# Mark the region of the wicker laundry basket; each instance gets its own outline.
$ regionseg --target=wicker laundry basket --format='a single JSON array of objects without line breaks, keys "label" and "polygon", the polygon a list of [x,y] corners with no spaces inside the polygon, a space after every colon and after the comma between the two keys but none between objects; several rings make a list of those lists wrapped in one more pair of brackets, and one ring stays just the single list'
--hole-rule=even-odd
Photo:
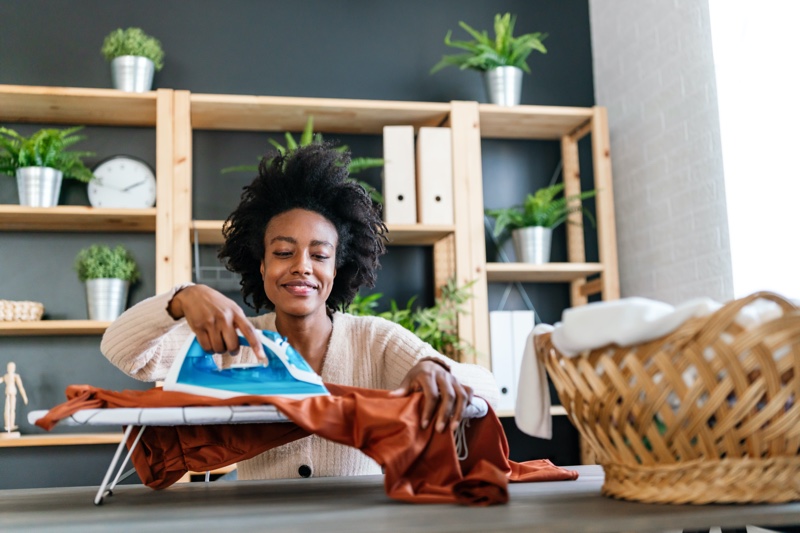
[{"label": "wicker laundry basket", "polygon": [[[536,335],[536,354],[543,361],[571,421],[592,448],[605,472],[604,494],[615,498],[658,503],[707,503],[784,502],[800,500],[800,309],[774,293],[759,293],[730,302],[711,315],[691,319],[667,336],[632,347],[608,346],[567,358],[554,349],[549,334]],[[783,316],[747,330],[735,321],[740,309],[761,297],[776,302],[783,310]]]},{"label": "wicker laundry basket", "polygon": [[20,301],[0,300],[0,321],[36,321],[41,319],[44,311],[44,307],[42,303],[30,301]]}]

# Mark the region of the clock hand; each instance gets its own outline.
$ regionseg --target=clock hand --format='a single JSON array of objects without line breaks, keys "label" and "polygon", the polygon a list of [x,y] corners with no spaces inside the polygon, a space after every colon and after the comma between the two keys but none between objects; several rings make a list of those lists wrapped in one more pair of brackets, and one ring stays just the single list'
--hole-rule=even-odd
[{"label": "clock hand", "polygon": [[143,184],[146,183],[146,180],[142,180],[138,182],[137,182],[122,189],[121,190],[122,192],[126,192]]}]

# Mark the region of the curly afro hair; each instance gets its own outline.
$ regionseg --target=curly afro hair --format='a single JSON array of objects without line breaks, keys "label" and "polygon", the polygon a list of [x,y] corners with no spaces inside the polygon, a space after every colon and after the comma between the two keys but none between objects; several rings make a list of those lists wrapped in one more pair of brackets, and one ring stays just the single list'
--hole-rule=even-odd
[{"label": "curly afro hair", "polygon": [[348,177],[349,154],[337,151],[328,143],[320,144],[314,143],[268,160],[266,156],[259,165],[259,174],[250,185],[245,187],[238,206],[227,219],[223,228],[225,242],[218,255],[227,269],[241,275],[240,284],[245,303],[257,311],[262,309],[273,310],[274,306],[265,293],[259,266],[265,254],[264,236],[268,224],[273,217],[296,208],[312,211],[322,215],[334,225],[338,234],[338,243],[336,251],[336,275],[331,293],[326,303],[331,309],[343,309],[350,304],[361,286],[373,287],[380,267],[379,257],[386,252],[386,227],[382,220],[380,206],[374,203],[362,186]]}]

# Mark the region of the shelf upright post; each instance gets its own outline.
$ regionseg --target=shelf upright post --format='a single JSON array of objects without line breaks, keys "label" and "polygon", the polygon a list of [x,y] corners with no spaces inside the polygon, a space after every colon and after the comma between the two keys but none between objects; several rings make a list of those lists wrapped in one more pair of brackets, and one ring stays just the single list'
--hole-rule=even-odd
[{"label": "shelf upright post", "polygon": [[[568,197],[580,194],[581,190],[578,141],[583,135],[584,128],[579,128],[578,133],[565,135],[561,139],[561,147],[563,167],[564,196]],[[568,261],[581,263],[585,263],[585,246],[583,230],[583,214],[580,210],[570,214],[566,226],[567,248]],[[570,301],[572,307],[588,304],[588,297],[580,290],[586,283],[586,278],[575,280],[570,283]]]},{"label": "shelf upright post", "polygon": [[592,129],[592,146],[595,189],[601,191],[596,197],[598,244],[599,260],[604,269],[600,279],[603,300],[615,300],[620,298],[620,294],[615,217],[612,178],[612,173],[607,111],[606,107],[596,106],[593,108]]},{"label": "shelf upright post", "polygon": [[155,234],[156,246],[156,294],[166,291],[174,285],[173,272],[174,243],[173,238],[173,180],[174,164],[173,153],[174,119],[173,89],[157,89],[156,140],[156,177],[157,181],[156,228]]},{"label": "shelf upright post", "polygon": [[177,284],[192,281],[192,252],[191,239],[192,217],[192,136],[190,92],[185,90],[175,90],[174,95],[174,110],[173,165],[174,171],[172,188],[173,216],[172,236],[173,244],[172,283]]},{"label": "shelf upright post", "polygon": [[472,287],[473,295],[467,306],[467,314],[459,316],[459,335],[465,341],[471,343],[475,350],[474,360],[466,361],[490,368],[489,324],[486,315],[488,307],[488,294],[483,219],[474,214],[483,212],[480,118],[478,102],[451,101],[450,126],[452,130],[452,141],[453,161],[456,264],[457,282],[462,284],[477,280]]}]

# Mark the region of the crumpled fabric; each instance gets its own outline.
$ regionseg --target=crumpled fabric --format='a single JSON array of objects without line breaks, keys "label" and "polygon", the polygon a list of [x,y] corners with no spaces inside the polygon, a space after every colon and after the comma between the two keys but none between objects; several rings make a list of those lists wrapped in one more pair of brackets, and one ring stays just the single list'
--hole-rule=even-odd
[{"label": "crumpled fabric", "polygon": [[[331,396],[318,396],[298,400],[278,397],[249,396],[221,399],[163,390],[159,387],[143,391],[110,391],[86,385],[71,385],[66,389],[67,401],[52,409],[35,424],[49,431],[58,421],[82,409],[137,407],[219,406],[226,405],[274,405],[293,422],[287,423],[238,424],[170,426],[148,426],[130,458],[142,482],[155,490],[169,487],[189,471],[204,471],[224,467],[313,433],[335,442],[358,448],[384,468],[384,484],[387,495],[393,499],[416,503],[456,503],[474,506],[486,506],[508,502],[508,482],[576,480],[578,473],[559,467],[544,459],[518,463],[508,460],[508,445],[500,422],[491,408],[484,418],[470,419],[464,434],[469,456],[459,461],[453,432],[435,432],[432,422],[425,430],[419,428],[424,398],[420,392],[403,397],[391,397],[388,392],[326,383]],[[126,443],[130,449],[136,436],[134,430]]]}]

